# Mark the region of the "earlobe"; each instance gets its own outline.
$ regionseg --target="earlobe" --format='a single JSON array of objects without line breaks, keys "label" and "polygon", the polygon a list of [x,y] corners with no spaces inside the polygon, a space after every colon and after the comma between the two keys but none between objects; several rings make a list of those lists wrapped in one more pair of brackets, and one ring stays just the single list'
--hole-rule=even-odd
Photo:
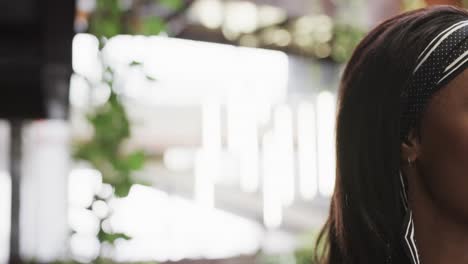
[{"label": "earlobe", "polygon": [[417,135],[416,134],[412,128],[407,138],[401,142],[401,162],[404,163],[411,165],[417,158],[419,155],[419,145],[420,145],[419,141],[415,135]]}]

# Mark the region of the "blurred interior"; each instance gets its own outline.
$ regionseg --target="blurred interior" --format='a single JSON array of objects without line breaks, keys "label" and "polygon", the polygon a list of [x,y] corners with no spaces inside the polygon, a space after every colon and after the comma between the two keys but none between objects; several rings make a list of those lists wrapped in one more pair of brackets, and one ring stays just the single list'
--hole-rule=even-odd
[{"label": "blurred interior", "polygon": [[[9,117],[12,113],[1,113],[0,134],[0,263],[11,263],[12,220],[18,220],[18,253],[22,259],[40,263],[76,261],[82,263],[312,263],[314,238],[326,219],[335,176],[334,140],[334,120],[339,77],[353,49],[365,33],[382,20],[403,11],[434,4],[464,5],[466,1],[380,0],[177,0],[78,0],[74,4],[73,35],[69,42],[48,42],[47,56],[70,50],[70,62],[50,59],[44,68],[48,74],[43,83],[44,108],[30,108],[35,115]],[[18,130],[21,143],[19,194],[19,219],[12,217],[12,180],[11,173],[12,141]],[[19,110],[29,106],[28,100],[41,100],[29,82],[16,100],[0,100],[10,111],[17,101]],[[129,156],[125,165],[106,162],[103,152],[113,159]],[[24,11],[29,1],[23,0],[6,7]],[[87,147],[104,146],[119,151],[118,155]],[[14,20],[0,19],[0,30],[5,30]],[[2,48],[3,59],[15,48],[13,44]],[[11,83],[30,75],[11,73]],[[0,67],[6,76],[13,70],[3,61]],[[128,125],[129,132],[121,137],[116,130]],[[21,121],[19,130],[11,125],[13,121]],[[104,142],[108,145],[90,145],[89,142]],[[3,86],[8,78],[0,77]],[[65,81],[58,76],[70,76]]]}]

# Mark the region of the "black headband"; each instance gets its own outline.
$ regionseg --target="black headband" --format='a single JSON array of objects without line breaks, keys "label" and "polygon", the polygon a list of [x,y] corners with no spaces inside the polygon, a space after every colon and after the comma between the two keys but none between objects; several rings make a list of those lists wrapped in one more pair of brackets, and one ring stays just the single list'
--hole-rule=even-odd
[{"label": "black headband", "polygon": [[400,94],[401,109],[400,128],[400,141],[404,140],[410,129],[416,125],[424,110],[429,98],[437,91],[464,70],[468,65],[468,20],[456,23],[442,32],[435,38],[430,43],[419,56],[416,66],[406,88]]},{"label": "black headband", "polygon": [[[468,65],[468,20],[456,23],[442,32],[435,38],[430,43],[419,56],[417,60],[417,65],[414,70],[405,89],[400,94],[401,105],[400,128],[400,141],[404,140],[410,129],[417,124],[423,112],[430,97],[442,87],[464,70]],[[407,189],[406,179],[402,174],[400,168],[401,192],[401,198],[405,214],[403,229],[403,243],[405,251],[412,264],[420,264],[420,258],[414,235],[415,228],[412,213],[407,202]],[[408,165],[412,166],[409,158]]]}]

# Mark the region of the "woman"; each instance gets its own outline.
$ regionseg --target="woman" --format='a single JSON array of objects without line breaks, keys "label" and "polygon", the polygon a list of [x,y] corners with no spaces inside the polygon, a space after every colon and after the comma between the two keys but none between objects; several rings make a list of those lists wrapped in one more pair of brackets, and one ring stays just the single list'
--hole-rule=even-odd
[{"label": "woman", "polygon": [[405,13],[385,21],[369,33],[358,46],[348,64],[342,78],[339,96],[336,139],[337,159],[337,177],[328,220],[318,241],[318,250],[322,252],[319,262],[324,264],[441,263],[468,263],[468,68],[468,11],[453,7],[439,6]]}]

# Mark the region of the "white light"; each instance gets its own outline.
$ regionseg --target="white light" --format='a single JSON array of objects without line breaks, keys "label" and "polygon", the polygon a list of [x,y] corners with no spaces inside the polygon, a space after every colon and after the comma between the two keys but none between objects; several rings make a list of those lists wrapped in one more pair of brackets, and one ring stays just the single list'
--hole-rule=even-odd
[{"label": "white light", "polygon": [[[108,41],[104,49],[105,61],[117,70],[126,68],[131,61],[138,60],[143,63],[143,73],[158,79],[148,85],[144,83],[142,79],[138,79],[138,85],[133,81],[123,90],[127,96],[131,96],[146,104],[159,105],[163,104],[176,105],[198,104],[208,95],[219,98],[220,102],[224,101],[227,92],[233,85],[240,89],[248,83],[248,94],[254,97],[260,105],[262,112],[262,120],[268,118],[269,105],[283,99],[286,95],[289,69],[288,58],[285,53],[269,50],[242,48],[220,44],[161,37],[146,37],[116,36]],[[115,90],[119,86],[116,79]]]},{"label": "white light", "polygon": [[259,38],[252,34],[246,34],[242,36],[241,36],[239,40],[239,44],[242,46],[252,47],[256,47],[259,46],[260,43]]},{"label": "white light", "polygon": [[226,106],[226,123],[227,149],[231,159],[233,167],[232,174],[236,181],[240,181],[241,189],[244,184],[242,178],[240,175],[240,156],[242,147],[243,135],[243,113],[242,104],[244,97],[244,93],[241,85],[237,87],[232,87],[228,90],[228,94]]},{"label": "white light", "polygon": [[244,127],[243,132],[243,138],[239,154],[239,158],[240,185],[242,190],[248,192],[254,192],[258,189],[259,181],[259,156],[258,135],[256,119],[254,115],[250,114],[251,115],[246,115],[244,121],[242,122]]},{"label": "white light", "polygon": [[[247,88],[249,88],[247,94],[254,97],[259,104],[258,113],[264,115],[266,111],[270,111],[272,104],[278,103],[284,101],[287,95],[289,65],[288,58],[285,54],[279,53],[274,54],[267,50],[248,48],[242,47],[244,63],[241,63],[243,70],[243,74],[248,76]],[[267,116],[261,118],[269,118],[268,114]]]},{"label": "white light", "polygon": [[20,250],[25,256],[36,259],[37,261],[47,263],[62,257],[67,253],[64,244],[69,237],[69,230],[67,220],[68,209],[67,192],[67,176],[70,170],[69,128],[67,122],[58,120],[43,120],[30,123],[24,127],[24,133],[22,165],[20,220]]},{"label": "white light", "polygon": [[[265,234],[262,246],[262,252],[267,255],[276,256],[280,255],[282,256],[286,256],[292,252],[294,252],[298,247],[298,241],[296,236],[290,233],[283,230],[270,230]],[[296,263],[293,257],[293,261],[286,261],[281,257],[281,263]]]},{"label": "white light", "polygon": [[143,72],[141,67],[131,67],[126,69],[122,69],[120,73],[123,77],[120,77],[120,87],[116,84],[114,87],[122,88],[122,92],[124,92],[126,96],[131,97],[129,98],[135,99],[144,98],[151,89],[151,83],[147,79]]},{"label": "white light", "polygon": [[118,35],[108,40],[101,54],[101,58],[106,65],[111,65],[114,70],[119,71],[127,68],[133,61],[137,61],[143,63],[145,62],[145,57],[141,54],[146,51],[147,47],[147,38],[142,36]]},{"label": "white light", "polygon": [[8,255],[10,232],[11,203],[11,179],[8,173],[4,171],[0,171],[0,263],[7,263]]},{"label": "white light", "polygon": [[108,206],[105,201],[100,200],[98,200],[94,202],[92,206],[92,210],[96,216],[100,219],[102,219],[106,218],[109,214],[110,210]]},{"label": "white light", "polygon": [[202,105],[202,146],[205,151],[211,152],[215,155],[219,155],[221,148],[221,109],[220,104],[216,98],[210,97],[206,97]]},{"label": "white light", "polygon": [[79,261],[84,262],[88,262],[94,259],[98,256],[100,248],[100,243],[96,236],[85,235],[79,234],[73,234],[70,240],[70,249],[73,257]]},{"label": "white light", "polygon": [[318,169],[319,175],[318,177],[319,181],[318,183],[320,195],[329,196],[332,194],[335,182],[335,168],[336,164],[335,157],[335,115],[336,111],[335,106],[335,99],[332,93],[327,91],[323,91],[318,95],[317,102],[317,106],[318,150]]},{"label": "white light", "polygon": [[110,198],[113,193],[113,188],[110,184],[104,183],[101,187],[99,191],[97,192],[97,196],[102,199],[106,199]]},{"label": "white light", "polygon": [[86,13],[90,13],[95,10],[96,4],[96,0],[78,0],[77,3],[77,9],[82,12]]},{"label": "white light", "polygon": [[228,148],[230,153],[237,162],[239,167],[239,172],[240,186],[243,191],[250,192],[254,192],[258,189],[259,183],[259,150],[257,122],[258,122],[258,108],[255,98],[243,87],[234,87],[229,90],[227,106],[227,126]]},{"label": "white light", "polygon": [[263,182],[263,220],[266,227],[274,229],[280,227],[282,220],[282,198],[280,194],[282,190],[281,180],[278,169],[278,163],[281,162],[277,157],[277,150],[274,133],[270,131],[264,134],[262,142],[262,160]]},{"label": "white light", "polygon": [[77,168],[70,171],[69,182],[69,200],[70,204],[79,207],[85,208],[91,205],[91,204],[94,199],[94,195],[99,192],[102,184],[102,176],[100,172],[94,169],[84,168]]},{"label": "white light", "polygon": [[104,232],[108,233],[112,233],[113,231],[113,229],[109,218],[104,220],[103,220],[101,224],[101,227]]},{"label": "white light", "polygon": [[101,72],[102,70],[98,55],[99,49],[99,43],[98,39],[94,36],[90,34],[78,34],[73,38],[72,49],[72,65],[74,72],[87,78],[93,81],[99,80],[101,76]]},{"label": "white light", "polygon": [[295,172],[294,163],[293,130],[292,110],[286,105],[281,105],[274,110],[274,133],[278,148],[277,150],[279,171],[279,175],[281,175],[281,185],[282,187],[281,192],[283,204],[287,207],[293,203],[295,194]]},{"label": "white light", "polygon": [[93,236],[97,235],[99,231],[99,220],[95,214],[91,211],[87,209],[83,208],[71,207],[69,210],[69,214],[68,218],[71,229],[77,233],[84,235]]},{"label": "white light", "polygon": [[269,45],[273,44],[276,45],[284,47],[285,46],[289,45],[292,39],[291,35],[287,30],[278,28],[270,28],[262,32],[261,36],[264,42]]},{"label": "white light", "polygon": [[92,95],[92,102],[94,106],[100,106],[106,103],[108,100],[110,96],[111,92],[111,88],[108,84],[102,83],[99,84],[91,89]]},{"label": "white light", "polygon": [[11,209],[11,177],[7,171],[9,158],[9,148],[10,140],[9,123],[3,120],[0,120],[0,146],[2,146],[0,149],[0,263],[7,263],[8,259],[9,249]]},{"label": "white light", "polygon": [[287,18],[287,13],[283,10],[277,7],[267,5],[263,5],[258,8],[258,23],[259,27],[266,27],[280,23],[286,20]]},{"label": "white light", "polygon": [[150,236],[155,237],[164,234],[166,226],[168,220],[166,216],[169,208],[167,203],[169,198],[168,194],[150,187],[139,185],[133,185],[127,197],[123,198],[113,199],[109,202],[109,206],[112,211],[112,214],[110,220],[110,227],[105,227],[111,229],[115,232],[121,232],[133,237]]},{"label": "white light", "polygon": [[70,81],[70,87],[69,96],[70,104],[75,107],[79,108],[83,108],[87,106],[90,102],[91,97],[90,94],[91,90],[89,85],[84,78],[75,74],[73,74]]},{"label": "white light", "polygon": [[164,163],[164,164],[169,170],[178,171],[185,171],[189,170],[193,168],[193,164],[194,152],[192,149],[173,147],[165,150],[163,159]]},{"label": "white light", "polygon": [[327,32],[331,31],[333,26],[333,22],[331,18],[329,16],[325,15],[320,15],[316,16],[305,16],[300,18],[296,21],[295,28],[298,33],[308,33]]},{"label": "white light", "polygon": [[243,100],[245,99],[244,94],[241,87],[233,87],[228,90],[228,95],[226,107],[227,121],[227,146],[229,152],[237,157],[239,153],[241,147],[242,135],[242,123],[244,115],[243,114]]},{"label": "white light", "polygon": [[223,4],[218,0],[200,0],[195,2],[188,15],[196,19],[204,26],[211,29],[215,29],[220,27],[223,21]]},{"label": "white light", "polygon": [[202,106],[202,146],[201,150],[197,155],[195,164],[196,168],[195,170],[198,174],[198,179],[196,175],[196,178],[199,184],[201,184],[198,188],[209,190],[207,195],[199,193],[202,196],[198,196],[204,204],[210,207],[214,205],[214,198],[211,198],[215,181],[220,180],[220,167],[222,146],[221,137],[221,107],[217,98],[213,96],[208,96],[203,99]]},{"label": "white light", "polygon": [[1,148],[0,149],[0,172],[5,172],[5,174],[9,167],[9,163],[10,149],[9,147],[10,143],[10,125],[8,121],[0,119],[0,146],[5,146]]},{"label": "white light", "polygon": [[195,178],[196,182],[195,193],[198,201],[208,207],[214,207],[214,183],[220,176],[219,172],[221,148],[221,110],[220,105],[216,98],[212,97],[206,97],[202,103],[202,149],[196,154],[195,169]]},{"label": "white light", "polygon": [[175,196],[170,196],[156,189],[139,186],[132,189],[128,197],[121,199],[113,206],[114,212],[112,224],[119,232],[123,231],[133,238],[128,241],[115,241],[116,248],[114,257],[115,261],[127,263],[144,259],[160,261],[201,258],[212,258],[223,259],[242,254],[252,254],[258,250],[263,231],[259,224],[241,217],[215,209],[206,208],[197,204],[190,200]]},{"label": "white light", "polygon": [[317,156],[315,111],[313,103],[307,102],[301,102],[298,107],[298,130],[297,128],[298,136],[298,148],[299,174],[300,182],[299,186],[301,197],[305,199],[313,199],[317,193]]},{"label": "white light", "polygon": [[245,33],[251,33],[257,29],[257,9],[256,5],[250,2],[244,1],[240,1],[236,2],[227,2],[225,5],[225,16],[224,27],[229,30],[234,32]]},{"label": "white light", "polygon": [[197,152],[195,159],[195,166],[194,170],[195,182],[194,190],[195,200],[197,203],[207,208],[214,208],[214,184],[215,180],[218,175],[218,162],[215,160],[220,157],[212,154],[214,153],[205,151],[202,149]]}]

